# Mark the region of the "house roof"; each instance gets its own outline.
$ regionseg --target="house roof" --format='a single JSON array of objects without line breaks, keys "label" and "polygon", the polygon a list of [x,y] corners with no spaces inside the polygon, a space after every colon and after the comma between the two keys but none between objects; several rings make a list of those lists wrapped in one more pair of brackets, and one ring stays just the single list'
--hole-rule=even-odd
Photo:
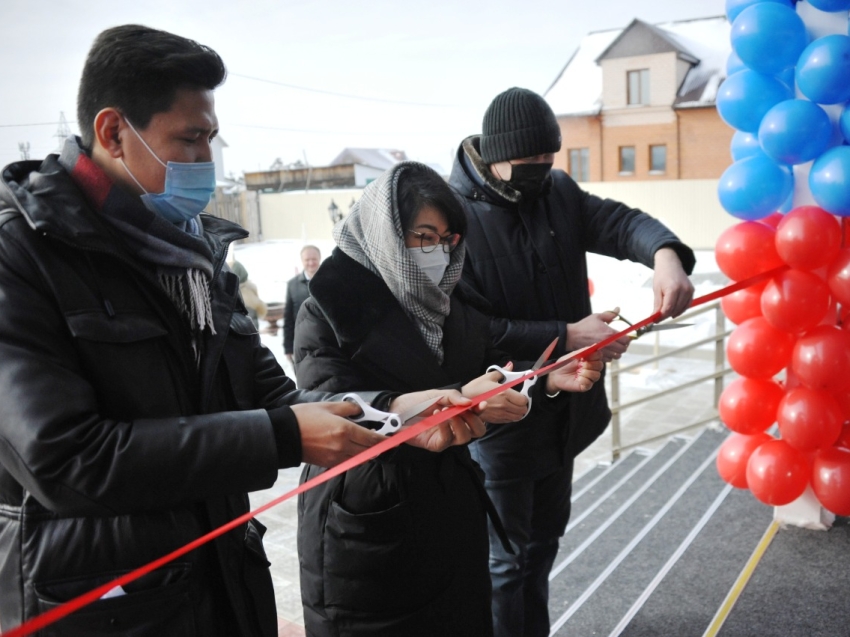
[{"label": "house roof", "polygon": [[406,152],[400,150],[390,149],[350,148],[345,148],[330,164],[331,166],[347,164],[356,164],[384,170],[388,169],[401,161],[407,160]]},{"label": "house roof", "polygon": [[702,107],[714,104],[720,83],[726,76],[725,64],[731,50],[729,21],[723,16],[651,25],[636,19],[626,28],[592,32],[584,37],[570,59],[544,95],[556,115],[596,115],[602,110],[602,70],[599,64],[600,60],[631,55],[643,55],[674,50],[680,58],[693,64],[678,91],[675,103],[676,108]]}]

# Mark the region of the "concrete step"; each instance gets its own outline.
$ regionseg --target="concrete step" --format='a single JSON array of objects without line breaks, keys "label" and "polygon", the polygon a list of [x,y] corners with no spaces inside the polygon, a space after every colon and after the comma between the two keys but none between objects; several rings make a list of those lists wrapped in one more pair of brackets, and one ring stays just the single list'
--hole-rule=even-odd
[{"label": "concrete step", "polygon": [[601,503],[566,535],[550,582],[550,610],[554,634],[575,635],[609,634],[628,611],[691,528],[706,506],[724,486],[714,471],[713,456],[726,434],[704,429],[694,439],[673,439],[636,470],[628,481],[609,493]]}]

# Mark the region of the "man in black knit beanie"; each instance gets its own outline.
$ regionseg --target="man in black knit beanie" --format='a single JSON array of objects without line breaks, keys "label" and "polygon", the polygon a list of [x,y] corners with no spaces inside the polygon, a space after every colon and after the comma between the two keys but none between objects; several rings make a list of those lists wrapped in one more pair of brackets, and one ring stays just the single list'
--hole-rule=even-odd
[{"label": "man in black knit beanie", "polygon": [[[586,251],[636,261],[654,269],[655,308],[664,318],[681,314],[692,300],[693,287],[687,277],[695,262],[693,252],[660,222],[619,202],[599,198],[581,189],[564,171],[551,169],[561,146],[561,131],[554,113],[543,98],[530,90],[512,87],[494,98],[483,117],[482,134],[465,138],[458,151],[449,182],[463,199],[469,220],[463,280],[484,297],[491,307],[491,331],[498,346],[518,359],[533,359],[556,337],[561,338],[554,357],[595,343],[615,332],[608,324],[617,317],[616,311],[592,313],[588,289]],[[518,425],[489,426],[484,437],[472,444],[472,453],[486,473],[486,487],[508,533],[515,555],[505,552],[491,531],[490,565],[493,588],[493,613],[495,636],[543,637],[549,634],[548,577],[569,519],[573,458],[602,433],[611,418],[603,383],[597,383],[591,391],[582,395],[557,394],[548,398],[548,414],[534,414]],[[630,342],[625,336],[602,350],[605,361],[620,357]]]}]

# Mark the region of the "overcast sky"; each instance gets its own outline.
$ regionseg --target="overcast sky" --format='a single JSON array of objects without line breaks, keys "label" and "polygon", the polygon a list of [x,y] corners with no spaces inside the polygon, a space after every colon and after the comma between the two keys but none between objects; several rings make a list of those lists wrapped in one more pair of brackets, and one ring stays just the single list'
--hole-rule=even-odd
[{"label": "overcast sky", "polygon": [[379,147],[405,150],[409,157],[449,168],[454,150],[464,136],[480,132],[481,118],[492,97],[510,86],[522,86],[543,93],[550,86],[587,32],[625,27],[635,17],[651,23],[723,15],[725,0],[486,0],[246,0],[242,2],[215,0],[0,0],[0,166],[20,158],[18,142],[29,142],[33,159],[54,151],[60,111],[76,133],[76,88],[88,48],[100,30],[123,23],[138,23],[178,33],[214,48],[223,58],[230,74],[215,96],[222,136],[230,146],[223,156],[227,173],[266,169],[278,157],[287,162],[307,159],[312,165],[327,165],[344,147]]}]

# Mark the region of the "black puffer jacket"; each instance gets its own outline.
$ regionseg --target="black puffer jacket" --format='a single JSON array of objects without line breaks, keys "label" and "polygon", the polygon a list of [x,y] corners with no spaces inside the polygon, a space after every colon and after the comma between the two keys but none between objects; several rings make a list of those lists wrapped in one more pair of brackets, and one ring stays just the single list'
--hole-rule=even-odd
[{"label": "black puffer jacket", "polygon": [[[463,636],[491,634],[488,546],[485,510],[489,504],[479,472],[465,447],[453,447],[439,454],[404,445],[303,495],[299,502],[299,546],[302,594],[307,632],[311,635]],[[506,362],[505,354],[491,347],[488,318],[465,302],[458,288],[451,296],[451,310],[443,329],[444,363],[439,365],[418,330],[380,278],[336,248],[310,282],[312,297],[303,304],[296,323],[295,356],[299,386],[334,391],[384,387],[403,392],[461,384],[482,374],[488,365]],[[543,410],[542,382],[537,384],[533,395],[539,411]],[[322,470],[307,466],[304,478],[312,477]],[[520,422],[497,427],[524,426]]]},{"label": "black puffer jacket", "polygon": [[[240,227],[204,214],[204,233],[215,259],[211,292],[215,335],[207,337],[201,368],[197,371],[185,324],[147,266],[123,252],[53,155],[43,162],[22,162],[5,168],[0,185],[0,386],[0,621],[4,630],[166,554],[249,510],[247,492],[272,486],[280,466],[300,463],[300,439],[293,419],[291,457],[279,459],[268,408],[320,397],[298,391],[260,340],[238,297],[238,276],[222,267],[228,243],[247,234]],[[49,635],[277,635],[275,605],[259,524],[252,521],[126,587],[126,595],[96,602],[46,630]]]},{"label": "black puffer jacket", "polygon": [[[556,336],[562,337],[557,356],[564,353],[566,326],[592,313],[587,282],[586,251],[623,259],[628,259],[652,267],[654,253],[663,246],[675,249],[688,273],[695,263],[693,252],[662,224],[639,210],[584,192],[564,171],[552,170],[552,186],[546,195],[529,204],[521,203],[517,192],[492,176],[477,151],[478,137],[466,138],[458,151],[450,179],[451,186],[460,194],[468,214],[467,251],[463,279],[492,305],[491,329],[497,346],[518,358],[532,359]],[[530,477],[552,471],[564,462],[563,451],[575,456],[602,433],[610,418],[603,382],[597,382],[589,392],[569,396],[569,404],[557,431],[531,431],[521,428],[499,429],[475,444],[480,447],[480,461],[489,478]],[[563,443],[550,449],[540,444],[541,436],[546,440],[558,435]]]}]

